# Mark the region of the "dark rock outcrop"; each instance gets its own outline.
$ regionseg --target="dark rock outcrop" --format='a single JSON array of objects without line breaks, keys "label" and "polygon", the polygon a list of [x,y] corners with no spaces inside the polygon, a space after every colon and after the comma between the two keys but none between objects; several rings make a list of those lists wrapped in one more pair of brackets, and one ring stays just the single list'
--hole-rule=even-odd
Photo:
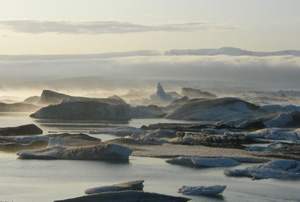
[{"label": "dark rock outcrop", "polygon": [[108,201],[115,202],[155,202],[185,202],[190,200],[190,199],[182,197],[177,197],[166,195],[156,193],[152,193],[140,191],[121,191],[119,192],[105,192],[103,193],[84,196],[70,199],[60,200],[54,201],[57,202],[110,202]]},{"label": "dark rock outcrop", "polygon": [[27,124],[29,125],[24,125],[16,127],[14,127],[0,128],[0,136],[17,136],[34,135],[38,135],[43,133],[43,132],[40,128],[33,124]]}]

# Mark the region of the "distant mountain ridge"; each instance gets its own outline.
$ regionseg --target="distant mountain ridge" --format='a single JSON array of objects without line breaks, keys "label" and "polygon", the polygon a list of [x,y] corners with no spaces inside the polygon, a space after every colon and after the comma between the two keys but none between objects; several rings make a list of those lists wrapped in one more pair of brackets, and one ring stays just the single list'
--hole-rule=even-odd
[{"label": "distant mountain ridge", "polygon": [[300,55],[300,50],[285,50],[273,52],[259,52],[249,51],[237,48],[231,47],[222,47],[224,48],[216,49],[190,49],[176,50],[178,49],[169,50],[164,53],[166,55],[202,55],[213,56],[220,55],[239,56],[261,56],[259,57],[266,56],[278,56],[289,55],[299,57]]},{"label": "distant mountain ridge", "polygon": [[278,56],[289,55],[293,56],[300,57],[300,50],[284,50],[272,52],[263,52],[243,50],[243,49],[232,47],[223,47],[218,49],[175,49],[169,50],[162,52],[155,50],[142,50],[123,52],[110,52],[94,54],[68,54],[54,55],[56,54],[50,55],[0,55],[0,60],[9,61],[16,61],[39,60],[56,60],[77,59],[81,60],[100,59],[113,58],[134,57],[139,57],[137,56],[148,57],[146,56],[152,57],[166,55],[176,56],[185,55],[197,55],[214,56],[218,55],[241,56]]}]

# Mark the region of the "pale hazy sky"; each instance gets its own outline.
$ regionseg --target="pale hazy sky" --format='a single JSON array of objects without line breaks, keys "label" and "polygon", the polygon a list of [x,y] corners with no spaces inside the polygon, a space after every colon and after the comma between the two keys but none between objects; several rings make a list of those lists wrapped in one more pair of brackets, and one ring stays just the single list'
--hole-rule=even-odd
[{"label": "pale hazy sky", "polygon": [[290,49],[300,50],[300,0],[295,0],[0,0],[0,54],[80,54],[142,50],[156,50],[163,51],[171,49],[187,49],[218,48],[227,46],[240,48],[252,51],[274,51]]}]

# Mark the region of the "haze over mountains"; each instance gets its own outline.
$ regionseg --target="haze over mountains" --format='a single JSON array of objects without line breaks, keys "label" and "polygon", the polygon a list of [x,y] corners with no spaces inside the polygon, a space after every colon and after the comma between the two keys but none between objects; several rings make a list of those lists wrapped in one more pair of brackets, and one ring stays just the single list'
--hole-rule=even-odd
[{"label": "haze over mountains", "polygon": [[231,93],[238,89],[241,91],[262,90],[267,91],[290,90],[299,90],[300,83],[299,79],[300,71],[300,51],[289,50],[274,52],[256,52],[248,51],[236,48],[222,48],[218,49],[172,50],[163,53],[149,50],[124,52],[78,55],[0,55],[0,78],[1,84],[6,90],[6,95],[13,91],[12,95],[15,95],[16,89],[19,92],[33,91],[23,96],[23,98],[33,95],[37,95],[44,89],[49,89],[72,94],[93,96],[98,91],[102,91],[100,96],[107,96],[115,94],[125,94],[131,89],[139,90],[140,89],[151,92],[158,82],[162,82],[165,87],[172,91],[178,91],[183,86],[202,89],[211,92],[219,91],[217,92]]},{"label": "haze over mountains", "polygon": [[213,56],[220,55],[239,56],[261,56],[259,57],[266,56],[281,56],[288,55],[300,57],[300,51],[296,50],[285,50],[273,52],[254,52],[232,47],[222,47],[224,48],[216,49],[195,49],[175,50],[177,49],[167,51],[163,54],[168,55],[208,55]]}]

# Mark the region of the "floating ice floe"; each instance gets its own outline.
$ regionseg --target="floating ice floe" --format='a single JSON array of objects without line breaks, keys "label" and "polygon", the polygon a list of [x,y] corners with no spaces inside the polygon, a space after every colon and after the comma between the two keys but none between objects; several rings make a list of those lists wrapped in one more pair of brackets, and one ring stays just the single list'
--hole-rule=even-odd
[{"label": "floating ice floe", "polygon": [[296,129],[296,130],[289,131],[285,131],[274,129],[272,129],[268,128],[270,129],[265,129],[259,130],[255,132],[246,134],[248,137],[257,138],[273,139],[280,140],[299,140],[300,138],[300,131]]},{"label": "floating ice floe", "polygon": [[248,167],[244,169],[230,169],[224,170],[224,174],[228,176],[240,176],[249,177],[254,179],[258,179],[279,178],[296,178],[300,177],[300,163],[299,161],[287,160],[275,160],[258,166]]},{"label": "floating ice floe", "polygon": [[252,151],[262,151],[277,152],[281,150],[281,149],[285,147],[282,143],[283,142],[275,142],[270,144],[269,144],[266,146],[248,146],[249,150]]},{"label": "floating ice floe", "polygon": [[109,186],[104,186],[92,188],[85,190],[85,193],[88,194],[93,194],[107,192],[112,191],[116,191],[133,190],[143,190],[143,184],[144,180],[137,180],[135,181],[131,181],[117,184]]},{"label": "floating ice floe", "polygon": [[237,161],[229,158],[196,158],[184,157],[180,157],[178,158],[170,159],[166,160],[167,163],[181,165],[189,166],[206,167],[219,167],[236,166],[242,164]]},{"label": "floating ice floe", "polygon": [[88,133],[93,134],[110,134],[118,136],[123,136],[121,137],[128,136],[138,135],[146,134],[147,132],[147,131],[133,127],[125,126],[121,127],[120,127],[109,129],[104,129],[97,131],[91,131]]},{"label": "floating ice floe", "polygon": [[129,156],[133,151],[129,148],[124,146],[112,144],[101,144],[94,146],[83,146],[73,147],[69,146],[64,140],[55,138],[56,139],[50,138],[49,144],[47,148],[39,150],[25,151],[18,152],[17,154],[20,158],[29,159],[60,159],[83,160],[128,160]]},{"label": "floating ice floe", "polygon": [[215,195],[220,194],[228,187],[225,185],[215,185],[213,186],[206,186],[208,187],[202,186],[184,186],[177,191],[185,195]]}]

